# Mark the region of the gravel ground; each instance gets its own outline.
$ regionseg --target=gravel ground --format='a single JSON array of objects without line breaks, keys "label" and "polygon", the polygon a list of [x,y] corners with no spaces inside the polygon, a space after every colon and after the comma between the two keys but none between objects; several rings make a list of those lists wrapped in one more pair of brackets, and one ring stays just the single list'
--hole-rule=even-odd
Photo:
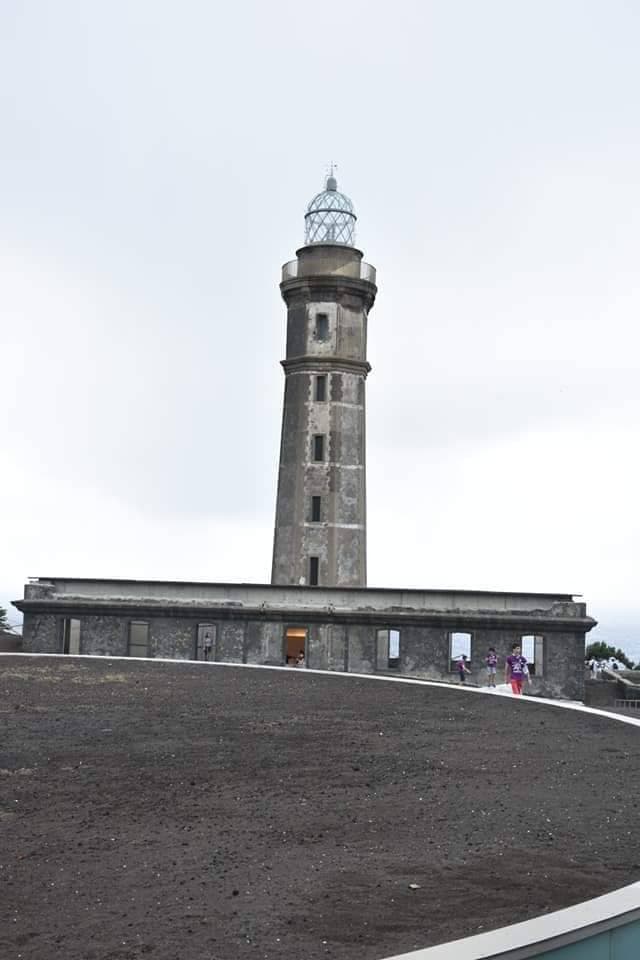
[{"label": "gravel ground", "polygon": [[384,683],[292,670],[274,671],[200,664],[0,656],[0,763],[1,895],[0,954],[4,960],[263,960],[372,960],[505,925],[597,895],[640,878],[638,730],[599,717],[435,687]]}]

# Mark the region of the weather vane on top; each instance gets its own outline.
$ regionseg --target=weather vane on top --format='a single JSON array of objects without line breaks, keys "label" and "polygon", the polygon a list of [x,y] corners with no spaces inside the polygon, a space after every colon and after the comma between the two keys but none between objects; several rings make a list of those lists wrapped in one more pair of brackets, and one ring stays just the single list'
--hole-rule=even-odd
[{"label": "weather vane on top", "polygon": [[339,168],[336,162],[332,160],[327,163],[327,177],[333,178],[335,175],[335,171]]}]

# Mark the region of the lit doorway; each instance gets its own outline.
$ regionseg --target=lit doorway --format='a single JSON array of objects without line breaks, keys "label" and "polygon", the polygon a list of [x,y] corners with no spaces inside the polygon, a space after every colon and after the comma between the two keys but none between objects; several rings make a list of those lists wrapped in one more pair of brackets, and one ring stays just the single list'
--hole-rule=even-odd
[{"label": "lit doorway", "polygon": [[285,634],[285,662],[287,666],[306,666],[307,654],[306,644],[308,632],[306,628],[296,627],[291,627],[286,629]]}]

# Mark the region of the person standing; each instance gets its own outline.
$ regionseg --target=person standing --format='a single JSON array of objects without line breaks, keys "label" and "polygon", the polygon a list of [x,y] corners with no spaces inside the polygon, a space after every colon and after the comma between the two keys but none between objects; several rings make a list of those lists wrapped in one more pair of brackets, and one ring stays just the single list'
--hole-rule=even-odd
[{"label": "person standing", "polygon": [[467,658],[464,654],[459,658],[457,665],[458,672],[460,683],[465,684],[465,674],[471,673],[466,664]]},{"label": "person standing", "polygon": [[525,680],[528,679],[528,671],[527,660],[521,653],[521,649],[519,644],[512,645],[512,654],[506,658],[505,667],[505,684],[510,684],[514,695],[521,695]]},{"label": "person standing", "polygon": [[212,640],[209,632],[205,633],[203,646],[204,658],[205,661],[209,661],[211,656],[212,646]]},{"label": "person standing", "polygon": [[498,659],[495,649],[490,647],[485,659],[488,676],[488,686],[491,688],[495,688],[496,684],[496,675]]}]

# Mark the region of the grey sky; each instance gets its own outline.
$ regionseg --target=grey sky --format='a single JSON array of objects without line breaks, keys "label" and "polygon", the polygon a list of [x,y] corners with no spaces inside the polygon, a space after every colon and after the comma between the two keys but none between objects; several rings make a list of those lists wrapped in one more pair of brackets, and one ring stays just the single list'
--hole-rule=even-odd
[{"label": "grey sky", "polygon": [[0,279],[3,548],[0,552],[0,599],[17,597],[26,576],[42,574],[265,581],[269,578],[281,407],[285,310],[278,293],[279,267],[302,244],[304,207],[322,185],[327,160],[338,161],[338,185],[353,199],[358,215],[358,243],[378,270],[379,296],[370,321],[368,408],[369,583],[373,585],[582,591],[607,635],[640,646],[637,558],[640,553],[638,348],[640,217],[640,7],[620,0],[327,2],[313,6],[290,2],[5,2],[0,6]]}]

